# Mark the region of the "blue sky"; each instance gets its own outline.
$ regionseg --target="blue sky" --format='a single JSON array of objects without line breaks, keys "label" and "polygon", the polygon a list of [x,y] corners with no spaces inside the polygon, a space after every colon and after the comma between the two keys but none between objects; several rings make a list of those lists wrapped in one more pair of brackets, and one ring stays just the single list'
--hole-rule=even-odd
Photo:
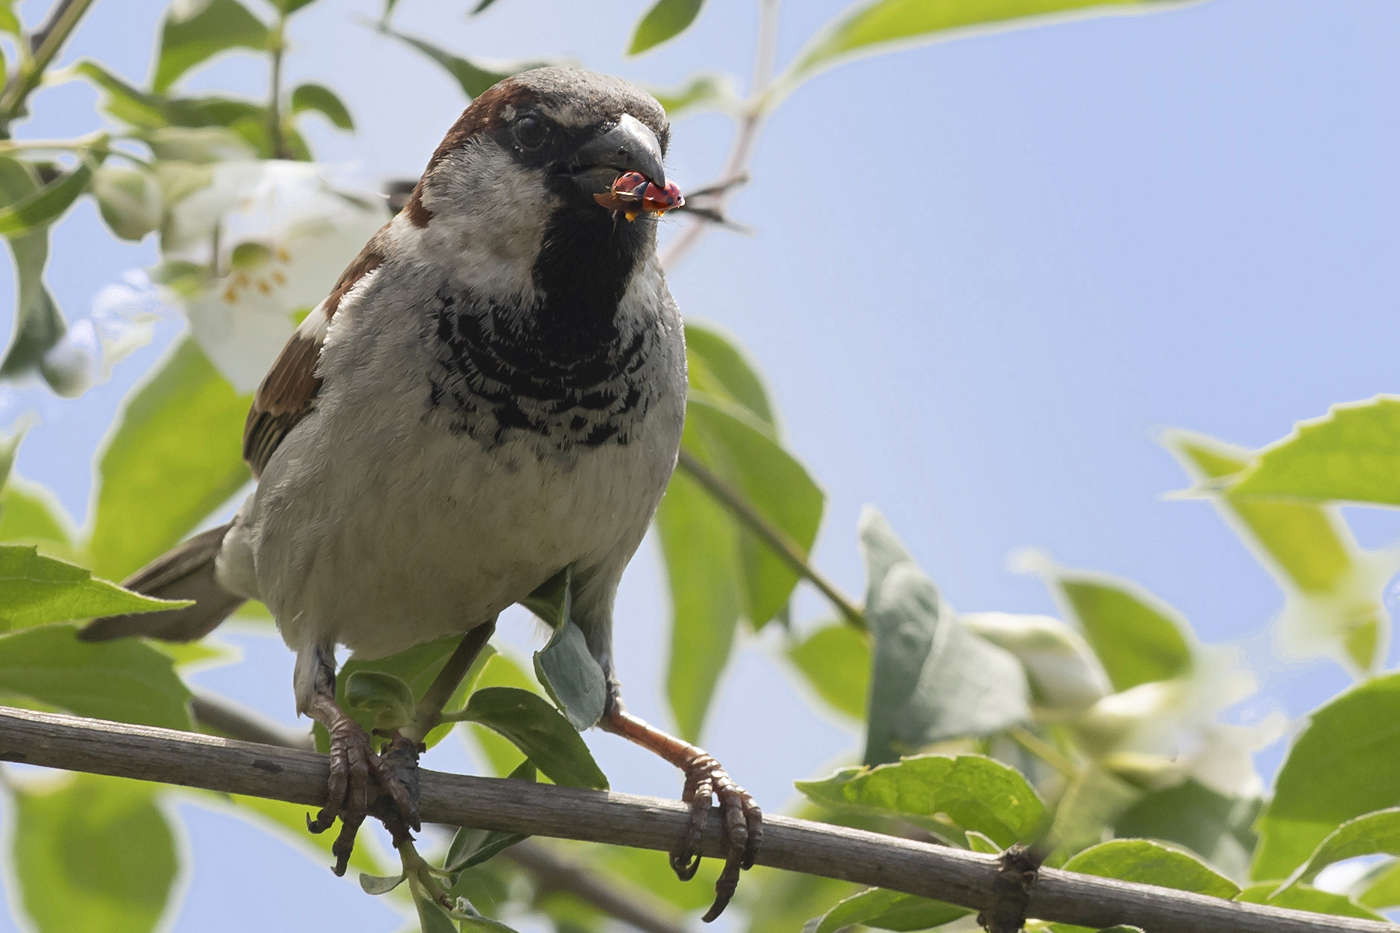
[{"label": "blue sky", "polygon": [[[853,527],[862,504],[878,506],[959,610],[1053,611],[1040,581],[1008,571],[1007,555],[1024,545],[1044,548],[1063,564],[1125,575],[1182,610],[1204,641],[1238,643],[1263,685],[1239,715],[1302,714],[1349,682],[1332,663],[1286,664],[1273,657],[1267,631],[1283,600],[1276,586],[1205,503],[1163,500],[1186,479],[1153,437],[1162,427],[1185,427],[1248,446],[1264,445],[1331,404],[1396,390],[1400,227],[1396,227],[1400,6],[1382,1],[1214,0],[1147,15],[1082,20],[965,39],[846,65],[801,86],[764,129],[753,166],[754,182],[732,205],[755,237],[713,233],[670,279],[683,311],[733,331],[766,371],[792,445],[830,494],[816,561],[852,594],[863,586]],[[321,0],[294,21],[289,80],[320,80],[340,90],[360,126],[355,136],[313,129],[317,153],[372,180],[416,175],[464,100],[447,75],[365,27],[376,2]],[[620,54],[642,2],[504,0],[469,22],[466,4],[402,0],[396,24],[463,53],[497,58],[559,56],[650,83],[672,83],[701,68],[748,74],[755,29],[752,3],[714,0],[685,38],[634,61]],[[174,929],[239,930],[250,924],[311,922],[328,905],[350,930],[396,930],[396,919],[291,851],[187,806],[194,863],[189,899]],[[707,745],[772,809],[791,798],[791,779],[813,775],[858,743],[851,732],[815,716],[760,644],[742,649],[711,715]],[[19,471],[51,485],[77,517],[85,515],[93,452],[121,397],[175,332],[172,324],[157,344],[120,366],[112,382],[76,402],[36,402],[44,420],[20,452]],[[625,579],[618,620],[620,666],[632,707],[660,721],[665,604],[655,556],[645,548]],[[57,229],[49,278],[69,316],[82,316],[97,288],[154,259],[154,248],[113,243],[84,203]],[[69,52],[96,57],[133,80],[144,77],[160,2],[99,0]],[[203,674],[202,682],[290,723],[290,658],[275,640],[240,636],[253,663]],[[670,169],[683,188],[706,183],[719,171],[732,129],[727,118],[707,114],[678,123]],[[95,128],[92,90],[73,84],[40,92],[21,137],[73,136]],[[665,766],[605,735],[589,738],[618,790],[675,796],[679,782]],[[783,9],[780,64],[845,5],[839,0],[813,0]],[[233,56],[191,76],[189,87],[263,93],[263,64]],[[1366,545],[1394,544],[1399,529],[1391,514],[1349,511]],[[227,891],[291,876],[275,903],[229,903]],[[430,767],[467,767],[465,756],[444,746]],[[817,599],[801,598],[798,617],[809,622],[827,611]],[[523,646],[534,636],[518,622],[505,635]],[[1271,771],[1282,750],[1260,756]],[[22,6],[32,23],[44,5]]]}]

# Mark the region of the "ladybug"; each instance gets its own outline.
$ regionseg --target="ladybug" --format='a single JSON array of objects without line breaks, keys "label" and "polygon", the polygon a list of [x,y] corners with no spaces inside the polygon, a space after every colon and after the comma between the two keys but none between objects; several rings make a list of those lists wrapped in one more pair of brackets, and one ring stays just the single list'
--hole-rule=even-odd
[{"label": "ladybug", "polygon": [[664,187],[654,184],[638,172],[629,172],[621,175],[614,181],[608,192],[594,195],[595,200],[601,205],[622,214],[631,222],[643,213],[654,213],[660,216],[667,211],[681,207],[684,203],[684,198],[676,184],[668,181]]}]

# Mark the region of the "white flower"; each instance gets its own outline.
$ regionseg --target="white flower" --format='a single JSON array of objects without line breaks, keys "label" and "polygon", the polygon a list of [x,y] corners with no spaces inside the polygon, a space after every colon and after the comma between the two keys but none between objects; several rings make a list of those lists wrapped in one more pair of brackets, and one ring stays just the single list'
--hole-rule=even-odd
[{"label": "white flower", "polygon": [[212,362],[240,392],[252,392],[293,331],[296,316],[313,308],[327,295],[341,271],[388,218],[388,211],[377,198],[350,198],[331,187],[327,167],[308,163],[270,161],[221,163],[212,167],[213,183],[176,203],[164,239],[168,258],[188,259],[218,268],[221,274],[185,304],[194,335]]},{"label": "white flower", "polygon": [[69,398],[80,395],[93,385],[108,380],[115,364],[135,350],[149,343],[152,338],[154,322],[171,314],[173,308],[143,269],[124,272],[120,282],[104,286],[94,298],[90,315],[73,323],[63,337],[46,352],[41,362],[41,368],[57,392]]}]

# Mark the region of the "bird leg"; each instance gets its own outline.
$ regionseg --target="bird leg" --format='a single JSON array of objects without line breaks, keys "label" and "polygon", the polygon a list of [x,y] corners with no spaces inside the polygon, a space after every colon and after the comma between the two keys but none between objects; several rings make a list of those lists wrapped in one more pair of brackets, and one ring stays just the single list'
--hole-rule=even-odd
[{"label": "bird leg", "polygon": [[335,675],[331,661],[318,657],[315,689],[307,713],[327,730],[330,742],[330,764],[326,806],[321,809],[314,820],[307,818],[308,830],[318,834],[330,829],[338,816],[343,826],[332,847],[336,862],[332,869],[338,877],[345,874],[358,830],[371,809],[370,780],[389,798],[391,814],[383,819],[396,844],[411,837],[408,831],[420,829],[416,801],[409,787],[416,791],[416,745],[397,736],[385,759],[376,754],[369,736],[357,722],[340,708],[335,698]]},{"label": "bird leg", "polygon": [[762,812],[751,795],[733,781],[717,760],[700,748],[663,732],[627,713],[615,688],[610,690],[600,726],[654,752],[684,772],[685,780],[682,800],[690,805],[691,820],[686,832],[670,854],[670,865],[682,881],[694,877],[700,862],[699,845],[710,814],[712,797],[718,800],[727,846],[725,866],[716,882],[716,899],[702,920],[709,923],[720,915],[736,891],[740,872],[752,867],[762,836]]}]

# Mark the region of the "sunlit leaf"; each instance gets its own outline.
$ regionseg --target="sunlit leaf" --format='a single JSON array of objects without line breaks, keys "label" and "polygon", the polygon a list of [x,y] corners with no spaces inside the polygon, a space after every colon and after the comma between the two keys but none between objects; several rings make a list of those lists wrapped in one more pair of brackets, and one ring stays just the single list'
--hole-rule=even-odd
[{"label": "sunlit leaf", "polygon": [[242,431],[251,399],[237,394],[230,384],[216,371],[192,338],[185,338],[129,398],[99,456],[101,474],[94,529],[87,549],[95,572],[119,580],[180,541],[251,478],[240,452]]},{"label": "sunlit leaf", "polygon": [[1056,808],[1049,839],[1059,852],[1072,854],[1102,841],[1107,827],[1111,827],[1121,815],[1145,796],[1143,791],[1094,764],[1089,764],[1079,770],[1069,782]]},{"label": "sunlit leaf", "polygon": [[174,13],[168,14],[163,26],[151,84],[154,91],[163,92],[188,70],[222,52],[237,48],[259,51],[267,48],[269,37],[268,28],[236,0],[211,0],[192,16],[185,19],[178,19]]},{"label": "sunlit leaf", "polygon": [[1400,758],[1400,733],[1393,724],[1400,721],[1400,674],[1389,674],[1371,680],[1336,697],[1310,715],[1307,727],[1297,736],[1276,778],[1274,795],[1257,823],[1260,839],[1250,876],[1262,880],[1286,877],[1306,861],[1326,838],[1344,823],[1368,813],[1392,807],[1400,797],[1400,773],[1392,764]]},{"label": "sunlit leaf", "polygon": [[105,580],[94,578],[88,570],[68,563],[39,555],[34,546],[0,545],[0,625],[8,630],[108,615],[160,611],[179,607],[190,603],[157,599],[131,592]]},{"label": "sunlit leaf", "polygon": [[836,622],[820,628],[804,639],[788,646],[787,656],[821,698],[837,710],[857,720],[865,720],[870,680],[870,645],[868,636],[847,624]]},{"label": "sunlit leaf", "polygon": [[1172,787],[1149,793],[1114,821],[1114,831],[1118,836],[1149,838],[1184,846],[1231,877],[1245,877],[1257,839],[1251,828],[1262,805],[1261,799],[1228,797],[1192,779]]},{"label": "sunlit leaf", "polygon": [[469,699],[461,718],[489,727],[510,740],[547,776],[557,784],[606,790],[608,783],[582,739],[568,720],[537,694],[511,687],[484,687],[475,691]]},{"label": "sunlit leaf", "polygon": [[0,635],[0,694],[20,695],[45,706],[58,708],[78,715],[123,722],[185,730],[192,729],[187,706],[191,694],[175,671],[172,659],[135,638],[96,643],[78,642],[73,626],[57,625],[24,629]]},{"label": "sunlit leaf", "polygon": [[825,914],[804,925],[802,933],[832,933],[856,925],[896,931],[923,930],[956,920],[973,912],[968,908],[894,891],[877,888],[870,888],[843,900]]},{"label": "sunlit leaf", "polygon": [[102,216],[111,231],[121,239],[138,241],[159,227],[162,218],[163,208],[159,184],[150,172],[103,165],[93,176],[93,190]]},{"label": "sunlit leaf", "polygon": [[1357,672],[1369,672],[1384,659],[1391,624],[1381,596],[1385,586],[1400,565],[1395,551],[1366,552],[1361,549],[1336,507],[1321,503],[1237,494],[1223,481],[1243,473],[1255,458],[1251,452],[1199,435],[1174,430],[1163,437],[1163,444],[1173,453],[1254,554],[1278,581],[1285,594],[1285,608],[1278,622],[1280,640],[1290,654],[1302,657],[1332,655]]},{"label": "sunlit leaf", "polygon": [[353,131],[354,123],[349,111],[334,92],[322,85],[311,83],[307,83],[298,86],[292,93],[291,101],[293,113],[316,112],[327,118],[333,125],[342,130]]},{"label": "sunlit leaf", "polygon": [[1227,899],[1233,898],[1240,893],[1240,887],[1189,853],[1160,843],[1137,839],[1115,839],[1092,847],[1077,854],[1062,866],[1064,870],[1137,883],[1154,885]]},{"label": "sunlit leaf", "polygon": [[62,559],[72,559],[73,553],[74,525],[51,492],[38,485],[12,477],[0,495],[0,542],[37,545],[41,554]]},{"label": "sunlit leaf", "polygon": [[1033,25],[1055,17],[1150,11],[1176,5],[1162,0],[874,0],[852,6],[812,40],[783,77],[781,84],[793,85],[824,68],[853,57],[876,54],[895,48],[908,48],[981,30]]},{"label": "sunlit leaf", "polygon": [[703,5],[703,0],[657,0],[637,24],[628,49],[628,55],[637,55],[674,37],[691,25],[698,15]]},{"label": "sunlit leaf", "polygon": [[0,235],[15,237],[54,222],[87,189],[92,177],[92,167],[86,162],[82,162],[73,170],[65,173],[43,188],[23,198],[0,209]]},{"label": "sunlit leaf", "polygon": [[689,382],[692,387],[714,398],[738,405],[770,428],[777,429],[776,415],[757,365],[748,356],[735,339],[713,327],[689,321],[685,325],[685,334]]},{"label": "sunlit leaf", "polygon": [[92,775],[78,775],[57,789],[45,792],[21,790],[14,795],[13,867],[23,908],[41,933],[144,933],[157,927],[174,887],[179,865],[174,836],[154,798],[155,785]]},{"label": "sunlit leaf", "polygon": [[865,612],[873,642],[872,685],[865,757],[866,764],[889,762],[929,744],[950,738],[988,735],[1030,718],[1028,685],[1020,662],[1012,655],[969,631],[942,600],[934,584],[921,572],[880,514],[868,508],[860,520],[860,539],[869,577]]},{"label": "sunlit leaf", "polygon": [[1297,868],[1284,883],[1285,887],[1301,882],[1308,883],[1314,881],[1320,872],[1333,863],[1365,855],[1400,855],[1400,808],[1389,808],[1363,815],[1342,824],[1322,841],[1305,863]]},{"label": "sunlit leaf", "polygon": [[1277,882],[1266,882],[1247,886],[1235,899],[1244,903],[1266,904],[1273,907],[1385,922],[1385,917],[1361,905],[1344,895],[1323,891],[1306,884],[1296,884],[1279,892]]},{"label": "sunlit leaf", "polygon": [[1046,816],[1043,802],[1018,771],[987,757],[973,755],[947,756],[927,754],[872,768],[848,768],[822,781],[798,781],[795,786],[812,800],[830,807],[884,816],[896,816],[946,834],[951,822],[958,829],[982,832],[1004,848],[1033,838]]},{"label": "sunlit leaf", "polygon": [[[0,366],[0,377],[14,378],[38,368],[45,354],[58,342],[67,329],[62,315],[44,279],[44,272],[48,256],[48,229],[41,227],[7,239],[14,262],[17,294],[12,338]],[[38,196],[39,186],[30,169],[16,160],[0,156],[0,197],[5,204],[13,205]]]}]

